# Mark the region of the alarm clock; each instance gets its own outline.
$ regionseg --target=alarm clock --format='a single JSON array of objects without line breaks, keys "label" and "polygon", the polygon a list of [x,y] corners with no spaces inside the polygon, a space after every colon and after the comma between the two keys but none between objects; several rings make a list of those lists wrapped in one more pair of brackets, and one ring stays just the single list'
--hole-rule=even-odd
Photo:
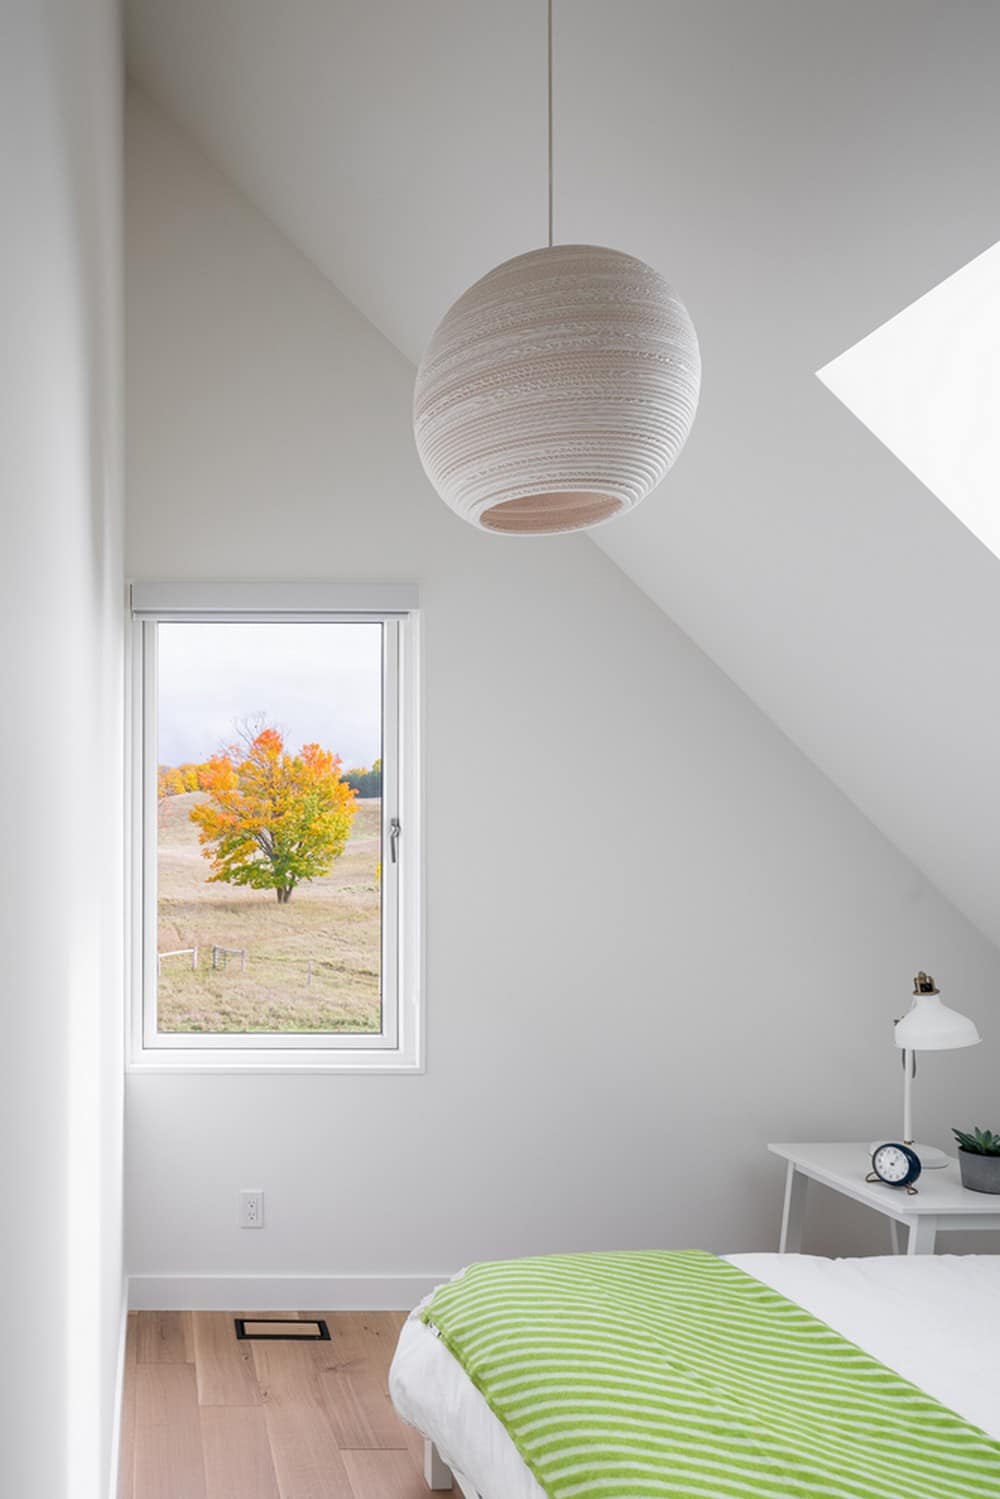
[{"label": "alarm clock", "polygon": [[872,1169],[865,1180],[903,1188],[912,1195],[917,1190],[913,1184],[921,1174],[921,1162],[915,1151],[908,1145],[895,1142],[888,1142],[875,1148],[871,1154]]}]

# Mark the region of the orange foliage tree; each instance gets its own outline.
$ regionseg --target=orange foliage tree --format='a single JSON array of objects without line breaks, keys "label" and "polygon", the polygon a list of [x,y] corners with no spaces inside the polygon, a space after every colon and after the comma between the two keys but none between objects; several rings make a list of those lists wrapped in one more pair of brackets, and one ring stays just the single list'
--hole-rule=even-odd
[{"label": "orange foliage tree", "polygon": [[316,744],[306,744],[296,756],[286,752],[281,734],[270,726],[247,736],[245,743],[212,758],[201,770],[202,788],[211,799],[196,804],[188,814],[199,829],[199,839],[212,870],[209,880],[274,890],[279,903],[288,903],[297,884],[327,874],[347,842],[355,813],[355,790],[340,778],[341,759]]}]

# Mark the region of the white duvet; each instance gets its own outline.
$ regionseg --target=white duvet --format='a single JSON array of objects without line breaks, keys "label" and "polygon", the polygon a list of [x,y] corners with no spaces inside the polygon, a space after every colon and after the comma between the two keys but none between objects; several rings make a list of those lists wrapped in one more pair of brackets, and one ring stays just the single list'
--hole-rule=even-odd
[{"label": "white duvet", "polygon": [[[1000,1256],[912,1256],[834,1260],[802,1255],[748,1254],[727,1256],[731,1262],[793,1300],[916,1385],[1000,1441]],[[544,1495],[498,1419],[441,1342],[418,1319],[419,1307],[404,1325],[390,1372],[389,1389],[399,1414],[435,1443],[443,1459],[485,1499],[544,1499]]]}]

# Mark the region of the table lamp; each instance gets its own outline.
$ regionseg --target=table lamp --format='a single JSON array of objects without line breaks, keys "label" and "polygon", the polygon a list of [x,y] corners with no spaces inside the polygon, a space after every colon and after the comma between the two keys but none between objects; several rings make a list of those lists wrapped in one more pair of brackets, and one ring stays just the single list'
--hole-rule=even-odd
[{"label": "table lamp", "polygon": [[950,1159],[946,1153],[934,1147],[913,1143],[912,1108],[912,1082],[916,1068],[915,1053],[919,1051],[951,1050],[978,1044],[981,1039],[974,1021],[943,1004],[933,978],[921,970],[915,975],[912,1005],[908,1013],[895,1022],[894,1044],[903,1052],[904,1094],[903,1143],[910,1145],[918,1156],[924,1169],[944,1168]]}]

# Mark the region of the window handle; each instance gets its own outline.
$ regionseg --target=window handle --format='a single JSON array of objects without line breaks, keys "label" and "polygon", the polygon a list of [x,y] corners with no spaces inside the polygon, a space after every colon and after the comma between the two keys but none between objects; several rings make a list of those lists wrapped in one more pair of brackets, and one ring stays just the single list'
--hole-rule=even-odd
[{"label": "window handle", "polygon": [[394,817],[390,821],[390,851],[391,863],[398,863],[398,848],[401,831],[401,825],[398,818]]}]

